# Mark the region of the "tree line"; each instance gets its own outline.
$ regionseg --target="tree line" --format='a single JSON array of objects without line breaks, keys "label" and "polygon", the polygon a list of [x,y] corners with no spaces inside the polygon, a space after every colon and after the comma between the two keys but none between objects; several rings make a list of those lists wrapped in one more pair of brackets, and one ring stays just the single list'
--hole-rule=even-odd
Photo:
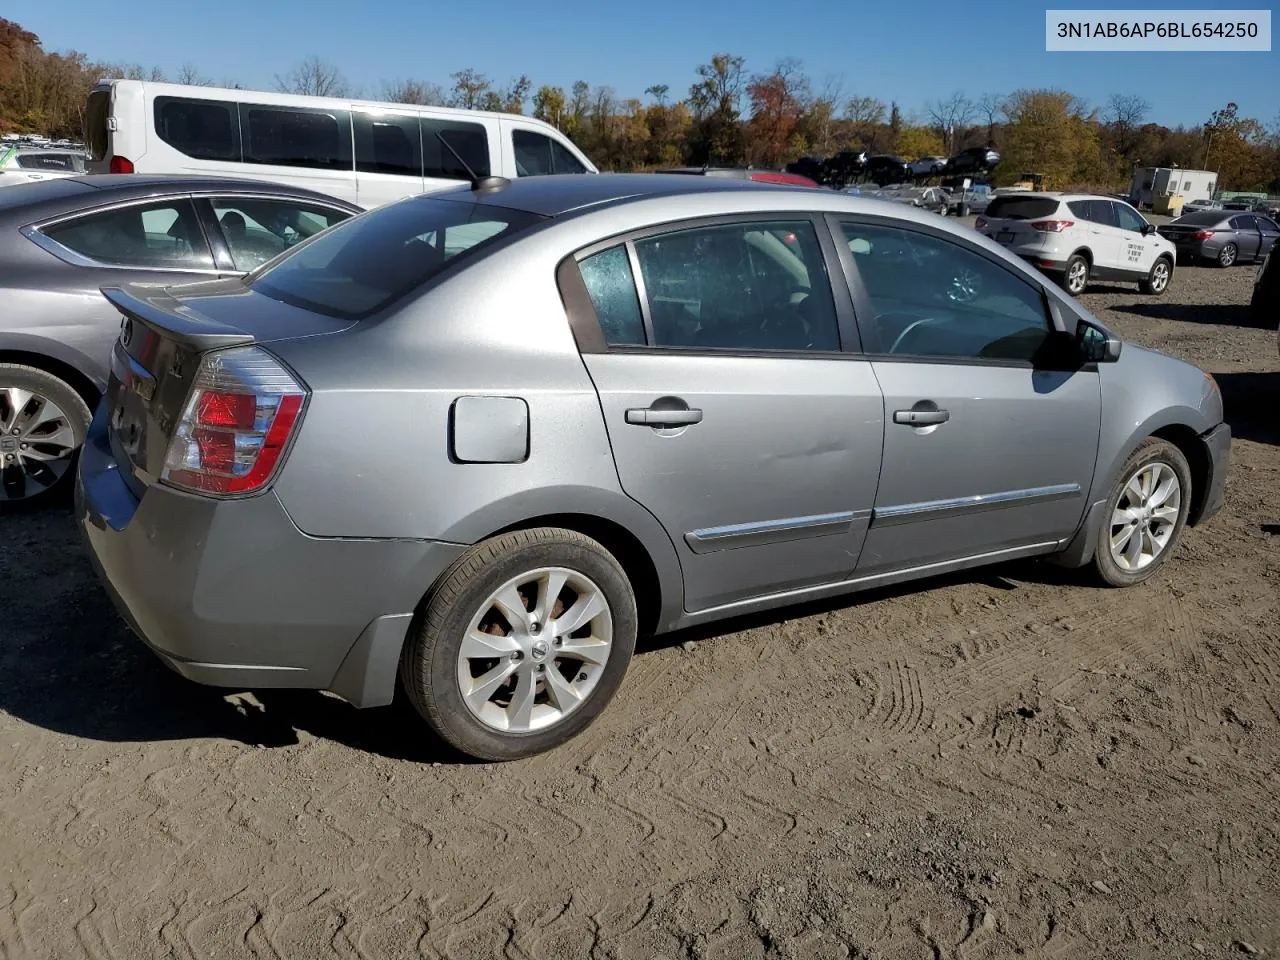
[{"label": "tree line", "polygon": [[[931,155],[950,156],[970,146],[992,145],[1002,154],[995,184],[1014,182],[1024,173],[1040,173],[1049,189],[1119,190],[1127,188],[1134,165],[1216,169],[1223,189],[1280,191],[1280,118],[1270,126],[1240,114],[1236,103],[1227,103],[1199,125],[1170,127],[1147,121],[1152,106],[1138,94],[1118,94],[1095,106],[1062,89],[1026,89],[970,96],[958,90],[905,113],[899,104],[849,91],[841,78],[815,83],[798,59],[784,58],[766,72],[750,72],[742,56],[719,52],[697,67],[687,92],[658,83],[645,90],[645,99],[620,97],[608,85],[535,86],[527,75],[498,82],[470,68],[453,73],[445,84],[414,78],[386,81],[373,91],[355,88],[336,66],[312,55],[275,78],[275,88],[286,92],[532,114],[563,131],[602,169],[625,171],[676,165],[752,165],[777,168],[804,155],[826,157],[847,149],[896,154],[908,160]],[[80,136],[88,91],[99,78],[166,79],[162,70],[127,64],[97,63],[80,52],[46,53],[35,35],[0,18],[0,128],[58,136]],[[239,87],[234,80],[205,77],[194,65],[183,65],[174,82]]]}]

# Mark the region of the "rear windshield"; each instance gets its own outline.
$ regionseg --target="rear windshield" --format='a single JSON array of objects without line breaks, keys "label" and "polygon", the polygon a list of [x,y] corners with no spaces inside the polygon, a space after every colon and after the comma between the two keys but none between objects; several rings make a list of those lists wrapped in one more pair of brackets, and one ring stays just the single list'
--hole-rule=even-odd
[{"label": "rear windshield", "polygon": [[986,215],[989,219],[1031,220],[1053,215],[1059,209],[1059,201],[1051,198],[995,197],[989,204]]},{"label": "rear windshield", "polygon": [[357,319],[370,315],[416,289],[451,265],[472,258],[484,249],[543,220],[536,214],[483,204],[419,197],[379,208],[339,224],[247,277],[249,287],[275,299],[335,317]]},{"label": "rear windshield", "polygon": [[1178,225],[1214,225],[1225,219],[1223,212],[1219,210],[1211,210],[1209,211],[1198,211],[1185,214],[1172,222]]},{"label": "rear windshield", "polygon": [[107,122],[110,110],[110,90],[95,90],[89,94],[85,117],[85,147],[90,159],[96,162],[105,159],[109,148]]}]

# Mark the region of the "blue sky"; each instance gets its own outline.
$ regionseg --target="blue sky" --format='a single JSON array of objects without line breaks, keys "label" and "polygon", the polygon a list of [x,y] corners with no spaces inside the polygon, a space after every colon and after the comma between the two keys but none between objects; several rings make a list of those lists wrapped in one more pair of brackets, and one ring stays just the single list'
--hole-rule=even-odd
[{"label": "blue sky", "polygon": [[[910,3],[859,3],[848,0],[646,0],[641,4],[604,0],[560,0],[554,4],[493,0],[487,4],[410,2],[354,4],[348,0],[222,0],[214,5],[180,5],[170,0],[138,0],[104,7],[100,0],[7,0],[3,15],[39,35],[46,50],[78,49],[99,60],[157,65],[172,74],[187,61],[216,81],[235,79],[250,88],[271,89],[274,78],[311,53],[337,64],[352,83],[376,94],[382,79],[415,78],[448,85],[450,73],[471,66],[498,83],[525,72],[535,82],[569,86],[577,79],[613,87],[620,96],[641,96],[650,84],[667,83],[676,97],[686,96],[695,66],[721,50],[746,56],[748,71],[768,71],[780,57],[796,57],[819,87],[826,78],[843,78],[843,92],[898,102],[908,116],[926,101],[961,89],[971,97],[1023,87],[1062,87],[1099,106],[1113,93],[1138,93],[1152,104],[1151,121],[1198,124],[1230,99],[1242,113],[1271,126],[1280,115],[1280,50],[1263,53],[1045,53],[1045,5],[991,3],[987,7],[920,0]],[[1187,7],[1166,2],[1162,9]]]}]

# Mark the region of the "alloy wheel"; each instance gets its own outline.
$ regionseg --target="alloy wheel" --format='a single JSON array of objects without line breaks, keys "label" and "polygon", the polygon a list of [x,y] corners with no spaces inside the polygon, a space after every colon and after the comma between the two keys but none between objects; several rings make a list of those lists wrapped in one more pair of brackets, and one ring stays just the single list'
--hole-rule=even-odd
[{"label": "alloy wheel", "polygon": [[1068,274],[1067,282],[1068,290],[1074,294],[1084,290],[1087,280],[1087,266],[1083,260],[1077,260],[1071,264]]},{"label": "alloy wheel", "polygon": [[1157,262],[1153,269],[1150,285],[1153,292],[1158,293],[1162,291],[1167,285],[1169,281],[1169,268],[1167,262],[1163,260]]},{"label": "alloy wheel", "polygon": [[19,387],[0,387],[0,501],[19,501],[28,499],[49,490],[64,476],[71,465],[78,444],[70,419],[58,404],[41,394]]},{"label": "alloy wheel", "polygon": [[467,708],[482,724],[499,731],[518,734],[546,729],[564,720],[585,702],[601,678],[613,647],[613,620],[603,589],[585,575],[560,566],[535,569],[507,581],[481,604],[462,641],[457,659],[457,682]]},{"label": "alloy wheel", "polygon": [[1111,518],[1109,546],[1112,558],[1120,570],[1132,573],[1142,570],[1158,559],[1167,547],[1176,529],[1181,505],[1181,487],[1176,473],[1171,466],[1159,460],[1144,465],[1133,474],[1122,489]]},{"label": "alloy wheel", "polygon": [[1229,244],[1221,250],[1218,260],[1220,264],[1226,268],[1234,264],[1237,255],[1235,245]]}]

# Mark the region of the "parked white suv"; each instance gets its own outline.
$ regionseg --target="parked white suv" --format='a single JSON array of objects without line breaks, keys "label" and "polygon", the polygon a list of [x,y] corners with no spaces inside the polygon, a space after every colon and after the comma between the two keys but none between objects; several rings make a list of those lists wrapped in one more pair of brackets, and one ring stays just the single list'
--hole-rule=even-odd
[{"label": "parked white suv", "polygon": [[995,197],[974,227],[1054,278],[1073,296],[1082,293],[1091,280],[1115,280],[1137,282],[1143,294],[1160,295],[1166,291],[1173,274],[1176,248],[1128,203],[1111,198],[1094,195],[1027,192]]},{"label": "parked white suv", "polygon": [[0,186],[7,186],[55,178],[82,175],[87,171],[83,151],[64,149],[35,149],[16,147],[0,148]]}]

